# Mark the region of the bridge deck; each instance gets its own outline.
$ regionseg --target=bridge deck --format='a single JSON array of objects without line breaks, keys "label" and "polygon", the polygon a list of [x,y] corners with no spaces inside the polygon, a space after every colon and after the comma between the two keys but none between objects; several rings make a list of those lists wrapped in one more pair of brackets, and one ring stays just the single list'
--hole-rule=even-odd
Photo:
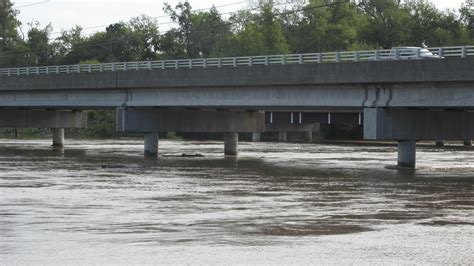
[{"label": "bridge deck", "polygon": [[147,70],[17,76],[0,76],[0,107],[45,108],[115,108],[120,106],[139,107],[184,107],[269,110],[286,109],[296,110],[341,108],[350,109],[360,109],[364,107],[458,108],[469,109],[474,107],[474,57],[453,59],[389,61],[328,64],[305,64],[218,68]]}]

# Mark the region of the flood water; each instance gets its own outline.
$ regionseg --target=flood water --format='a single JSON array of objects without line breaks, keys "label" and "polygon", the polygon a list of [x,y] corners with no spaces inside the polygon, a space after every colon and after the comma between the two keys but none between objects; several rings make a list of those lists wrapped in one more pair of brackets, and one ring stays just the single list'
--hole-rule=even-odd
[{"label": "flood water", "polygon": [[[474,149],[422,147],[418,149],[417,171],[401,171],[386,169],[386,165],[396,164],[396,147],[390,147],[284,143],[239,143],[240,155],[236,158],[224,156],[222,142],[160,141],[160,159],[144,159],[142,140],[99,141],[68,141],[65,151],[53,151],[49,141],[22,141],[2,140],[0,144],[0,264],[266,264],[392,264],[453,264],[472,265],[474,258]],[[199,153],[203,157],[181,157]]]}]

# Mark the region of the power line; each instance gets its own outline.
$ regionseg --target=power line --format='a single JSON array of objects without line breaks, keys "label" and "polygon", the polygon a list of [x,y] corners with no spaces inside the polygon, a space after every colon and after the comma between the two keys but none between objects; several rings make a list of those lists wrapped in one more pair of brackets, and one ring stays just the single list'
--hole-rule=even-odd
[{"label": "power line", "polygon": [[[220,8],[238,5],[246,3],[241,1],[242,2],[237,2],[223,5],[210,7],[211,8],[204,8],[195,10],[194,12],[200,12],[210,10],[213,8]],[[84,30],[94,29],[106,27],[112,24],[108,24],[106,25],[102,25],[92,26],[84,28],[81,29]],[[152,19],[168,18],[171,16],[167,15],[161,15],[163,16],[152,17]],[[173,22],[169,21],[171,22],[168,22],[157,24],[160,25],[172,24]],[[52,35],[57,34],[62,34],[62,30],[61,32],[53,32],[51,33]],[[92,34],[96,33],[95,32],[93,33],[89,33],[89,35]]]},{"label": "power line", "polygon": [[[275,16],[281,16],[293,14],[310,10],[321,8],[334,6],[342,4],[349,3],[349,0],[346,0],[337,2],[315,6],[309,6],[281,13]],[[104,46],[112,44],[117,44],[136,39],[136,37],[129,37],[125,38],[122,38],[118,40],[113,40],[106,42],[99,43],[95,43],[90,45],[83,45],[75,46],[70,48],[66,48],[66,50],[70,50],[75,49],[96,47],[100,46]],[[37,51],[35,52],[22,53],[18,53],[2,54],[0,57],[28,55],[36,54],[37,55],[42,54],[46,54],[46,51]],[[261,18],[250,18],[242,20],[233,22],[224,23],[223,26],[230,26],[234,24],[246,23],[252,21],[258,20]],[[162,32],[158,32],[158,36],[162,36],[169,31],[164,31]],[[197,30],[192,31],[194,32],[198,32],[206,30],[204,29]]]},{"label": "power line", "polygon": [[21,6],[15,7],[14,5],[15,10],[16,9],[22,8],[29,7],[33,6],[47,3],[51,2],[51,0],[44,0],[46,1],[39,2],[28,4]]},{"label": "power line", "polygon": [[[259,10],[262,8],[260,7],[255,7],[257,8],[244,9],[237,11],[233,11],[222,13],[219,14],[221,15],[228,15],[236,13],[240,11],[254,11]],[[172,21],[168,21],[168,22],[157,23],[158,26],[163,25],[167,25],[174,24],[176,23]],[[89,36],[102,31],[97,31],[93,32],[82,34],[82,36]],[[285,6],[290,3],[288,2],[283,2],[281,3],[273,4],[273,6],[278,6],[285,5]],[[243,3],[247,3],[245,2],[240,2],[231,4],[224,5],[218,7],[224,7]],[[209,10],[212,8],[207,8],[203,9],[199,9],[194,12],[206,11],[204,10]],[[165,16],[155,17],[152,18],[158,18],[171,17],[168,15],[163,15]],[[105,27],[110,25],[104,25],[102,26],[98,26],[93,28]]]}]

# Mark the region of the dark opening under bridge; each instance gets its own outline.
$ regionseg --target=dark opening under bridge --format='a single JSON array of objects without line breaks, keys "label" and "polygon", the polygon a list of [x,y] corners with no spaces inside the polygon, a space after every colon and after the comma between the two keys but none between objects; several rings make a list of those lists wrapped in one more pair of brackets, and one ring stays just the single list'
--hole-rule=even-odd
[{"label": "dark opening under bridge", "polygon": [[145,132],[145,152],[157,154],[157,132],[165,131],[188,132],[226,132],[225,150],[227,154],[237,154],[237,132],[265,132],[265,111],[351,111],[364,113],[364,138],[371,140],[399,140],[399,165],[414,167],[416,140],[429,140],[446,139],[465,140],[474,139],[474,46],[432,48],[433,53],[447,57],[443,59],[421,60],[377,60],[385,51],[373,51],[227,58],[115,63],[103,64],[0,69],[0,127],[48,127],[57,129],[57,142],[61,142],[62,128],[85,126],[85,116],[80,110],[108,108],[117,108],[117,130],[127,132]]}]

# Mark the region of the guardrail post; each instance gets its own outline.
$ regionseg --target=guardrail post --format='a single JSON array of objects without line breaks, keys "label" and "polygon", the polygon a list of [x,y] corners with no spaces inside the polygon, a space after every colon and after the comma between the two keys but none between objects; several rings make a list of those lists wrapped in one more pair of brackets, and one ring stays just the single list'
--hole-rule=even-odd
[{"label": "guardrail post", "polygon": [[357,51],[355,53],[355,62],[359,62],[360,60],[360,53],[361,52]]},{"label": "guardrail post", "polygon": [[113,71],[113,73],[116,69],[116,65],[117,64],[113,63],[111,65],[111,71]]},{"label": "guardrail post", "polygon": [[208,62],[207,63],[207,58],[205,58],[203,62],[203,68],[207,68]]},{"label": "guardrail post", "polygon": [[237,61],[236,57],[233,57],[233,67],[236,67],[237,65]]},{"label": "guardrail post", "polygon": [[152,69],[152,63],[153,62],[149,61],[147,63],[147,69],[150,70]]},{"label": "guardrail post", "polygon": [[336,52],[336,61],[338,64],[341,60],[341,57],[340,52]]},{"label": "guardrail post", "polygon": [[188,63],[188,67],[191,69],[193,64],[192,63],[192,59],[189,59]]},{"label": "guardrail post", "polygon": [[178,69],[179,67],[179,60],[175,60],[175,69]]},{"label": "guardrail post", "polygon": [[249,57],[249,66],[253,66],[253,57]]},{"label": "guardrail post", "polygon": [[322,63],[322,58],[323,60],[322,56],[322,53],[317,53],[317,63]]},{"label": "guardrail post", "polygon": [[222,66],[222,58],[218,58],[218,68],[221,68]]},{"label": "guardrail post", "polygon": [[124,62],[124,71],[128,71],[128,63],[126,62]]},{"label": "guardrail post", "polygon": [[421,53],[420,49],[421,50],[419,47],[417,50],[416,48],[416,59],[420,59],[421,57],[420,56],[420,51]]},{"label": "guardrail post", "polygon": [[375,61],[379,61],[380,55],[379,54],[379,50],[378,50],[373,51],[375,52]]},{"label": "guardrail post", "polygon": [[162,69],[166,69],[166,62],[167,61],[163,60],[161,62],[161,67]]},{"label": "guardrail post", "polygon": [[461,58],[466,58],[467,54],[467,51],[466,46],[462,46],[461,49]]},{"label": "guardrail post", "polygon": [[441,46],[439,49],[438,47],[438,55],[441,57],[445,56],[444,55],[444,50]]},{"label": "guardrail post", "polygon": [[303,64],[303,56],[304,55],[300,54],[298,56],[298,62],[299,64]]},{"label": "guardrail post", "polygon": [[7,74],[8,72],[8,76],[11,76],[11,69],[9,67]]},{"label": "guardrail post", "polygon": [[90,63],[88,66],[88,72],[92,72],[92,66]]},{"label": "guardrail post", "polygon": [[398,60],[400,59],[400,51],[397,47],[395,50],[395,59]]},{"label": "guardrail post", "polygon": [[265,56],[265,66],[268,66],[269,64],[269,60],[268,56]]},{"label": "guardrail post", "polygon": [[287,63],[286,55],[282,55],[282,60],[281,58],[282,65],[286,65]]}]

